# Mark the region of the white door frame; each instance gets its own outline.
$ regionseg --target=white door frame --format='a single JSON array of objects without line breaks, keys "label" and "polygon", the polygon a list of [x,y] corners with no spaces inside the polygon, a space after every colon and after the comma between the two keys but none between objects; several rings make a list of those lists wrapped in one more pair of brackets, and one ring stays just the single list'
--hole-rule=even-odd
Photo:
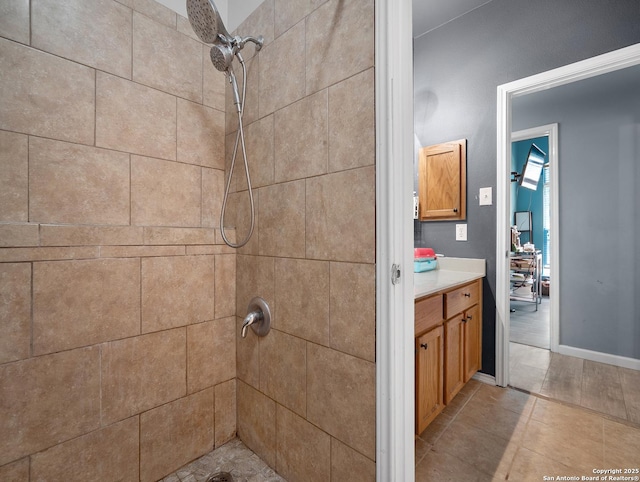
[{"label": "white door frame", "polygon": [[[415,477],[414,438],[414,367],[413,340],[414,331],[413,254],[413,147],[413,65],[412,0],[375,0],[375,76],[376,120],[376,475],[378,481],[400,481],[413,482]],[[400,269],[399,283],[391,283],[392,267],[395,263]]]},{"label": "white door frame", "polygon": [[[559,181],[558,124],[554,123],[514,132],[511,135],[511,143],[534,138],[548,136],[548,154],[550,174],[550,202],[551,210],[550,214],[551,220],[550,232],[551,256],[549,261],[552,268],[553,278],[559,280],[559,197]],[[559,345],[559,310],[560,282],[552,282],[550,286],[550,330],[549,337],[551,352],[557,352]],[[510,337],[510,319],[506,322],[504,335],[508,341]],[[507,195],[507,212],[511,213],[510,197]],[[511,155],[508,162],[511,167]],[[506,313],[510,318],[510,311]]]},{"label": "white door frame", "polygon": [[498,86],[497,91],[497,173],[496,206],[497,217],[496,228],[496,385],[507,386],[509,378],[509,341],[508,334],[509,312],[509,265],[508,258],[510,249],[508,231],[510,224],[507,196],[509,192],[510,178],[511,111],[512,98],[518,96],[536,92],[640,64],[640,43],[631,46],[505,84]]}]

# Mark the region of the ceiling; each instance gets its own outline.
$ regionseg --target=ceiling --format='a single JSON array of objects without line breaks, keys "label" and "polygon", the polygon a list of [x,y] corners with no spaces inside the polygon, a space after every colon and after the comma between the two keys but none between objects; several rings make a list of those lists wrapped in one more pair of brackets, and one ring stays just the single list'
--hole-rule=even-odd
[{"label": "ceiling", "polygon": [[415,38],[458,17],[487,3],[492,0],[413,0],[413,37]]}]

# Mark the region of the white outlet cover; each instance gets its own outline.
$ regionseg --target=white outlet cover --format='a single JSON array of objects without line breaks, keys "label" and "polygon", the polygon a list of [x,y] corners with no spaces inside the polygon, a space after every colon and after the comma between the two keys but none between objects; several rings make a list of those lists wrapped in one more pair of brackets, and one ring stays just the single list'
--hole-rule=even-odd
[{"label": "white outlet cover", "polygon": [[467,224],[456,224],[456,241],[467,241]]},{"label": "white outlet cover", "polygon": [[486,187],[484,188],[480,188],[479,191],[479,205],[492,205],[492,188],[490,187]]}]

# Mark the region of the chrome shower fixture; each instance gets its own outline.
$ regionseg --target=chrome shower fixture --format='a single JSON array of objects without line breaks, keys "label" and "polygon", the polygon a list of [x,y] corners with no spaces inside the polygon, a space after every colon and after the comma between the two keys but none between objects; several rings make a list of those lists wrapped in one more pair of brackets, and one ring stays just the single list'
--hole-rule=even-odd
[{"label": "chrome shower fixture", "polygon": [[[249,240],[252,235],[255,224],[255,211],[253,195],[246,154],[243,122],[242,118],[246,93],[246,65],[240,53],[248,41],[256,44],[255,50],[259,51],[263,47],[264,40],[262,36],[252,37],[231,36],[226,29],[213,0],[186,0],[187,11],[190,23],[194,31],[204,43],[212,44],[210,52],[210,57],[214,67],[218,70],[226,74],[231,84],[239,121],[229,174],[227,179],[220,219],[220,228],[223,239],[229,247],[238,248],[244,246]],[[224,223],[227,202],[238,149],[240,142],[242,150],[249,197],[251,214],[249,231],[244,240],[236,244],[232,243],[228,240],[225,232]],[[242,96],[240,96],[237,82],[232,63],[236,57],[239,61],[243,71]]]}]

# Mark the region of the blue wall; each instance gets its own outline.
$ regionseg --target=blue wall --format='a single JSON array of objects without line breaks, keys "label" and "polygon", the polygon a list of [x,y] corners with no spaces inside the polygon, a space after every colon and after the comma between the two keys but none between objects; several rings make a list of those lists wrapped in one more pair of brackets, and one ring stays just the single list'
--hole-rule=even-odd
[{"label": "blue wall", "polygon": [[[545,234],[543,230],[543,177],[542,174],[536,191],[520,187],[518,183],[513,182],[511,185],[512,190],[511,223],[515,223],[513,213],[516,211],[532,211],[533,236],[533,243],[537,249],[543,249],[543,242]],[[531,145],[534,144],[544,152],[548,154],[548,136],[532,139],[519,141],[512,143],[512,171],[516,171],[521,174]],[[523,233],[521,240],[522,244],[530,241],[528,234]],[[546,253],[543,252],[543,263],[547,265]],[[545,157],[545,163],[549,162],[548,157]]]}]

